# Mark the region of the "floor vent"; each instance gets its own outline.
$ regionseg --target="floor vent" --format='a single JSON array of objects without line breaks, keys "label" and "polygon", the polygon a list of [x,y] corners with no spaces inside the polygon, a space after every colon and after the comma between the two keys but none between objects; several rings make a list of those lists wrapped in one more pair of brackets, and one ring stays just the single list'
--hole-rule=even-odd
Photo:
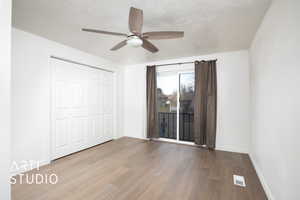
[{"label": "floor vent", "polygon": [[235,175],[233,175],[234,184],[238,186],[245,187],[246,187],[245,180],[243,176]]}]

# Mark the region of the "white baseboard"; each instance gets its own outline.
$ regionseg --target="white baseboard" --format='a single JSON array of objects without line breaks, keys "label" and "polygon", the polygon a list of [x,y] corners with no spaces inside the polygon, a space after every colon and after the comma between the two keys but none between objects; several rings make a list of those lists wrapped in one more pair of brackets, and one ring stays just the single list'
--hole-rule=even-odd
[{"label": "white baseboard", "polygon": [[30,166],[30,169],[29,170],[23,169],[12,170],[10,174],[11,174],[11,177],[15,176],[22,173],[35,169],[38,167],[41,167],[45,165],[50,164],[50,161],[48,160],[42,160],[44,161],[39,161],[39,164],[34,165]]},{"label": "white baseboard", "polygon": [[139,139],[144,140],[148,140],[148,138],[143,136],[129,135],[124,135],[121,137],[126,137]]},{"label": "white baseboard", "polygon": [[258,166],[255,160],[253,155],[250,153],[249,152],[249,156],[255,169],[258,176],[265,192],[268,198],[268,200],[275,200],[274,196],[271,191],[270,187],[268,185],[264,176],[262,172]]},{"label": "white baseboard", "polygon": [[231,152],[235,153],[239,153],[248,154],[249,152],[245,150],[233,148],[221,146],[216,146],[215,150],[216,149],[217,150]]},{"label": "white baseboard", "polygon": [[[215,150],[216,149],[217,150],[230,152],[237,153],[242,153],[247,154],[250,153],[246,150],[244,150],[240,148],[241,149],[227,147],[225,146],[216,146]],[[140,136],[138,137],[134,136],[130,136],[126,135],[122,137],[124,137],[135,138],[145,140],[149,140],[148,138]],[[160,139],[160,141],[170,141],[170,139],[162,139],[164,138]],[[189,142],[182,142],[181,143],[185,144],[187,143],[191,143]],[[176,143],[175,141],[174,143]]]}]

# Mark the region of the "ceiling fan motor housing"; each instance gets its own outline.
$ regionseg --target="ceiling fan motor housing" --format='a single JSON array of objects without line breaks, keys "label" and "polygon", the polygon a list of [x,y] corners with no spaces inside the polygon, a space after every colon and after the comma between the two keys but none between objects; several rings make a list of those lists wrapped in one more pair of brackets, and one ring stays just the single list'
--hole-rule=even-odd
[{"label": "ceiling fan motor housing", "polygon": [[127,41],[126,41],[128,45],[132,46],[133,47],[140,47],[143,43],[143,41],[138,37],[134,35],[129,36],[127,37]]}]

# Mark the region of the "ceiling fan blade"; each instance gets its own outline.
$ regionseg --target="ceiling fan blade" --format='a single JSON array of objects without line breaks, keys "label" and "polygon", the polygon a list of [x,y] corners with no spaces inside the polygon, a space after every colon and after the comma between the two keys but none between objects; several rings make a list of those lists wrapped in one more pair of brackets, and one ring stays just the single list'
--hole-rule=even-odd
[{"label": "ceiling fan blade", "polygon": [[184,37],[184,32],[182,31],[160,31],[156,32],[147,32],[143,33],[143,38],[151,40],[169,39],[181,38]]},{"label": "ceiling fan blade", "polygon": [[125,40],[121,42],[116,45],[112,48],[109,50],[113,51],[117,50],[121,48],[127,44],[127,40]]},{"label": "ceiling fan blade", "polygon": [[127,34],[123,33],[111,32],[99,30],[93,29],[87,29],[83,28],[82,31],[90,32],[104,34],[111,35],[122,36],[126,36],[127,38]]},{"label": "ceiling fan blade", "polygon": [[132,33],[140,35],[142,30],[143,22],[143,11],[141,9],[137,9],[137,8],[132,7],[130,8],[129,19],[129,29]]},{"label": "ceiling fan blade", "polygon": [[155,53],[159,51],[157,47],[155,47],[152,43],[147,40],[143,38],[141,38],[143,41],[142,47],[147,50],[153,53]]}]

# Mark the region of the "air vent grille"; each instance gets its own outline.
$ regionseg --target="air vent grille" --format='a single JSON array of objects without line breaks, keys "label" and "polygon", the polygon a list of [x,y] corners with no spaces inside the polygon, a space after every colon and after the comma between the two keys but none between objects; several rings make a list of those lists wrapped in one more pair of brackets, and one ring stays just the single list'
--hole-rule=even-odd
[{"label": "air vent grille", "polygon": [[243,176],[235,175],[233,175],[233,180],[235,185],[242,187],[246,187],[245,180]]}]

